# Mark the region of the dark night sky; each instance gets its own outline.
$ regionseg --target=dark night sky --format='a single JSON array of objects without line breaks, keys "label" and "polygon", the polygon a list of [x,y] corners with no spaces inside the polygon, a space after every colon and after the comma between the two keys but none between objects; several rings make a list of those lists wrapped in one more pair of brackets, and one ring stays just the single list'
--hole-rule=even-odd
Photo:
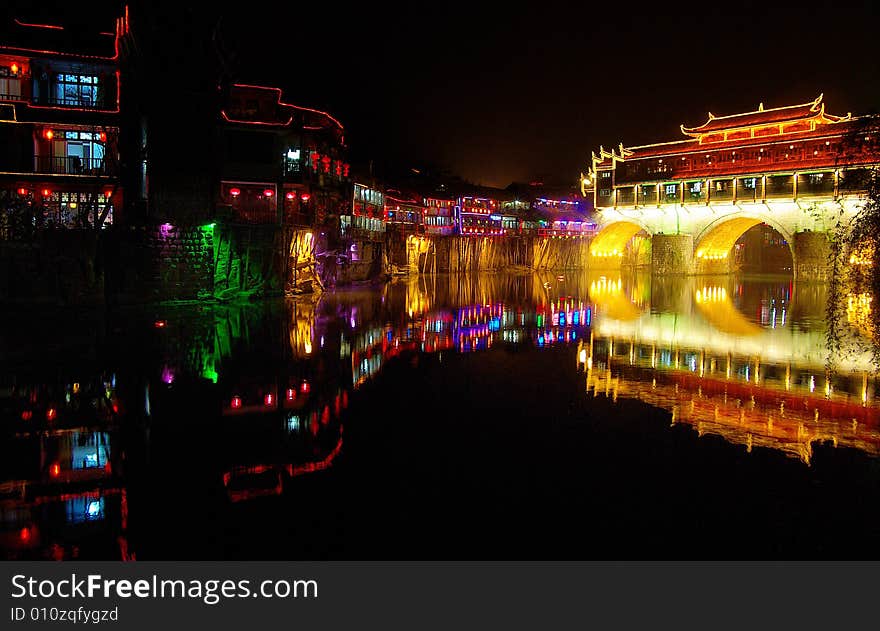
[{"label": "dark night sky", "polygon": [[804,102],[823,92],[830,113],[863,113],[880,108],[879,9],[868,4],[827,3],[769,7],[764,3],[712,3],[647,7],[635,2],[602,2],[601,9],[584,2],[570,5],[536,1],[523,9],[507,5],[443,2],[400,6],[366,2],[351,10],[343,2],[266,2],[250,0],[224,10],[223,33],[228,47],[236,51],[241,79],[284,87],[287,101],[328,110],[345,124],[354,160],[373,159],[380,171],[395,165],[429,164],[446,168],[476,182],[499,186],[540,177],[549,182],[573,182],[597,146],[635,145],[680,138],[679,123],[700,124],[708,111],[721,115],[755,109],[761,100],[768,107]]}]

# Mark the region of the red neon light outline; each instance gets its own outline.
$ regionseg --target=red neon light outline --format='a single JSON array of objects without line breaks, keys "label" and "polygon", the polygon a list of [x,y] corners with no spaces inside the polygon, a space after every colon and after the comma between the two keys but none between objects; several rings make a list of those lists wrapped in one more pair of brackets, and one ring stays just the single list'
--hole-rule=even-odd
[{"label": "red neon light outline", "polygon": [[276,122],[250,121],[249,120],[235,119],[231,118],[226,114],[225,110],[221,110],[221,115],[226,121],[231,123],[246,124],[270,126],[274,126],[285,127],[291,124],[293,120],[292,115],[285,123]]},{"label": "red neon light outline", "polygon": [[14,22],[19,26],[49,29],[58,30],[64,30],[64,26],[55,25],[32,23],[27,23],[23,22],[17,18],[14,18]]},{"label": "red neon light outline", "polygon": [[340,130],[344,130],[344,127],[338,120],[328,113],[323,111],[311,108],[305,107],[283,102],[281,99],[282,91],[280,88],[267,86],[262,86],[251,84],[234,83],[233,87],[275,91],[277,95],[277,104],[303,111],[307,111],[325,116],[338,126]]},{"label": "red neon light outline", "polygon": [[118,38],[115,47],[117,49],[114,56],[110,57],[97,55],[92,55],[46,50],[25,48],[6,46],[2,46],[2,50],[19,51],[44,55],[55,55],[59,56],[92,59],[97,59],[107,61],[116,61],[118,58]]}]

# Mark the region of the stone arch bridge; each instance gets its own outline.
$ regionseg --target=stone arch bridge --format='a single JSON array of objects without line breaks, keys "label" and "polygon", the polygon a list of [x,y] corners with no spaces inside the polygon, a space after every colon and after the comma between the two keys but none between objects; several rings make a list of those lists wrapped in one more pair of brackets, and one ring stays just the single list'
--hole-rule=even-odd
[{"label": "stone arch bridge", "polygon": [[858,199],[840,199],[834,200],[689,205],[674,204],[640,207],[599,209],[597,231],[590,245],[590,266],[597,269],[619,267],[626,245],[638,234],[646,232],[651,241],[651,265],[653,273],[694,274],[728,273],[733,270],[730,253],[736,241],[751,228],[764,222],[780,233],[791,249],[794,275],[804,278],[822,278],[826,277],[830,254],[828,233],[838,222],[853,217],[858,210]]}]

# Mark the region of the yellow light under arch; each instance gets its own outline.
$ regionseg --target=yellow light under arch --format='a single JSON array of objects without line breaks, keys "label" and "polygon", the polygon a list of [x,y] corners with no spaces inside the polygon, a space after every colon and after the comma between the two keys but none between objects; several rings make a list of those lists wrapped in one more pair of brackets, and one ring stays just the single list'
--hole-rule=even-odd
[{"label": "yellow light under arch", "polygon": [[590,253],[593,257],[600,258],[617,258],[622,256],[626,246],[633,237],[644,228],[635,223],[626,221],[620,221],[608,225],[601,230],[593,239],[590,245]]},{"label": "yellow light under arch", "polygon": [[726,259],[737,240],[747,231],[753,227],[763,223],[762,220],[749,217],[736,217],[721,223],[710,229],[708,233],[703,236],[696,248],[695,257],[698,261],[705,261]]}]

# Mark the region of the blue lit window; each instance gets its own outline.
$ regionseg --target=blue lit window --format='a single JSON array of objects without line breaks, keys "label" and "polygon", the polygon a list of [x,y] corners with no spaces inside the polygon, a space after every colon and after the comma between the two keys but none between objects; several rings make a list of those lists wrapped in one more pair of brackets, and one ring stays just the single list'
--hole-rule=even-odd
[{"label": "blue lit window", "polygon": [[98,77],[91,75],[69,74],[58,74],[56,78],[55,93],[55,103],[63,105],[85,107],[94,107],[100,105],[98,101]]}]

